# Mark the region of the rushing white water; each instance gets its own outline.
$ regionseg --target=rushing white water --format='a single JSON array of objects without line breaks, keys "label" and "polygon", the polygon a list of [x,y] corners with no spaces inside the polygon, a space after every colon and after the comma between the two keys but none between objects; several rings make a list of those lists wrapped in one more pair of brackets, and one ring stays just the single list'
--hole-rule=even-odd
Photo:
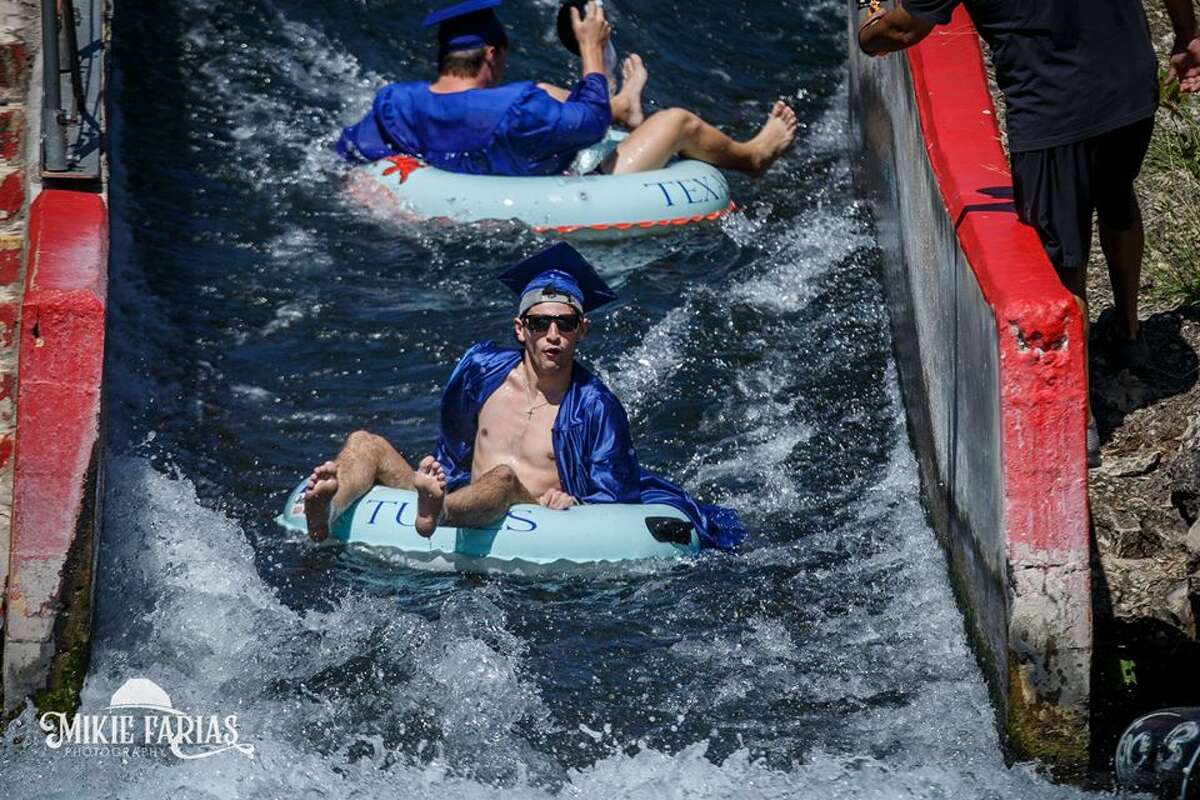
[{"label": "rushing white water", "polygon": [[[938,555],[915,498],[914,465],[905,447],[896,447],[887,475],[856,510],[865,526],[885,525],[893,534],[872,558],[824,571],[803,566],[840,545],[841,530],[788,547],[757,550],[748,557],[756,562],[800,567],[788,583],[799,597],[824,581],[848,586],[839,614],[813,608],[804,621],[803,643],[765,607],[751,616],[743,634],[673,645],[672,656],[719,680],[683,687],[677,700],[681,720],[691,703],[723,704],[755,691],[849,707],[891,691],[905,702],[837,714],[838,736],[783,770],[751,757],[761,725],[788,725],[786,704],[778,720],[745,727],[745,744],[715,764],[707,758],[705,737],[672,753],[611,739],[603,719],[593,720],[587,740],[599,756],[587,767],[563,769],[524,743],[527,728],[554,729],[535,682],[524,674],[525,643],[511,632],[495,596],[506,591],[503,583],[444,593],[434,621],[399,611],[389,599],[345,593],[326,610],[292,611],[261,580],[244,532],[233,520],[199,502],[188,479],[166,475],[140,458],[112,457],[95,644],[80,711],[99,712],[128,677],[149,677],[169,692],[175,707],[195,713],[237,714],[241,741],[254,744],[255,759],[226,753],[209,760],[68,755],[45,748],[31,707],[9,727],[1,760],[9,797],[94,797],[302,797],[306,796],[617,797],[1060,797],[1075,793],[1048,784],[1026,767],[1006,768],[1001,759],[984,687],[965,644]],[[408,726],[438,728],[440,739],[413,750],[388,747],[381,731],[405,733]],[[662,586],[652,577],[637,591],[651,595]]]}]

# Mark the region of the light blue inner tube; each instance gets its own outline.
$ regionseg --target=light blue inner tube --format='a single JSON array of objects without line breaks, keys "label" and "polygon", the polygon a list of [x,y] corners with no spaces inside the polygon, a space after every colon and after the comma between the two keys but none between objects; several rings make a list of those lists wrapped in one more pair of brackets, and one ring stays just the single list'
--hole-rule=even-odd
[{"label": "light blue inner tube", "polygon": [[[421,219],[439,218],[459,222],[515,220],[543,233],[578,238],[610,238],[659,231],[685,224],[716,220],[732,209],[727,180],[720,170],[708,163],[682,158],[659,170],[618,176],[593,174],[538,177],[485,176],[457,174],[422,165],[406,157],[394,157],[353,168],[350,192],[366,205],[385,215]],[[577,159],[586,171],[603,151],[626,134],[610,132],[610,138],[590,152],[585,150]]]},{"label": "light blue inner tube", "polygon": [[[544,565],[563,563],[580,564],[662,558],[679,558],[700,552],[699,537],[683,512],[666,505],[601,504],[577,506],[558,512],[534,504],[513,505],[504,519],[485,529],[438,527],[430,538],[421,537],[414,528],[417,496],[415,491],[376,486],[338,518],[330,535],[333,540],[389,549],[423,561],[441,559],[450,566],[472,568],[471,561],[486,560]],[[292,531],[306,533],[302,484],[291,493],[277,523]]]}]

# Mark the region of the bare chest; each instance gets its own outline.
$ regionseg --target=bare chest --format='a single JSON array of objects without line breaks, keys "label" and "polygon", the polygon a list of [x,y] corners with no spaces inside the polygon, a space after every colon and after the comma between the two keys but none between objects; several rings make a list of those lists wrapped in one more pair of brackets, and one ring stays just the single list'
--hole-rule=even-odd
[{"label": "bare chest", "polygon": [[541,400],[531,402],[527,396],[514,390],[510,382],[506,382],[490,396],[479,413],[475,449],[476,468],[489,469],[501,463],[506,463],[518,468],[519,475],[522,467],[536,471],[555,469],[555,460],[552,431],[558,408]]}]

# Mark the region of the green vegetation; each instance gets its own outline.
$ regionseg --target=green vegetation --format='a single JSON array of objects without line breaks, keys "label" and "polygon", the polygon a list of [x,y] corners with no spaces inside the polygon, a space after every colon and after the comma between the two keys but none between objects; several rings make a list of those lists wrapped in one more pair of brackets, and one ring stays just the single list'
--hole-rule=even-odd
[{"label": "green vegetation", "polygon": [[52,712],[59,712],[69,715],[73,714],[79,706],[80,692],[87,672],[89,661],[89,642],[80,640],[59,655],[53,661],[50,673],[50,688],[36,692],[32,698],[39,715]]},{"label": "green vegetation", "polygon": [[1165,299],[1188,304],[1200,304],[1200,186],[1200,117],[1195,99],[1180,95],[1176,85],[1165,88],[1154,133],[1142,175],[1141,190],[1147,229],[1147,272],[1153,283],[1155,292]]},{"label": "green vegetation", "polygon": [[[1147,256],[1144,274],[1161,300],[1185,304],[1200,304],[1200,98],[1181,94],[1176,83],[1164,84],[1155,130],[1138,186],[1146,228]],[[1171,41],[1170,26],[1159,5],[1147,3],[1147,13],[1159,52],[1160,65],[1166,63],[1168,53],[1165,45]],[[1166,81],[1165,68],[1160,77]]]}]

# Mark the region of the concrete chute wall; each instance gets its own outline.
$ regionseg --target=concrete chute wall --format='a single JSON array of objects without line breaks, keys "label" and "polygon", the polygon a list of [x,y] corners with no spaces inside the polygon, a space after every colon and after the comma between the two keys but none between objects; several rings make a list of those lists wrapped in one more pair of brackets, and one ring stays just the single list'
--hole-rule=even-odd
[{"label": "concrete chute wall", "polygon": [[[103,0],[80,0],[72,16],[82,47],[78,54],[63,52],[64,62],[76,57],[83,81],[85,107],[65,119],[68,168],[43,172],[44,121],[58,117],[42,110],[44,77],[56,75],[72,104],[71,71],[45,67],[45,54],[29,44],[42,41],[38,5],[0,0],[0,17],[12,42],[0,40],[0,98],[7,101],[0,139],[0,309],[0,465],[0,593],[3,626],[0,635],[0,710],[5,719],[20,710],[29,698],[43,711],[72,711],[87,668],[102,476],[102,394],[107,280],[108,216],[105,188],[103,138],[107,2]],[[9,481],[11,485],[11,527],[4,525]],[[12,459],[5,463],[8,443],[12,442]],[[6,190],[14,179],[18,192]],[[4,430],[15,419],[15,431]]]},{"label": "concrete chute wall", "polygon": [[1056,277],[1033,230],[1018,223],[1012,201],[1011,179],[986,83],[978,37],[961,5],[950,25],[937,27],[924,42],[904,53],[873,59],[857,50],[857,3],[850,2],[851,115],[862,166],[859,174],[874,203],[906,409],[920,465],[927,508],[950,558],[953,580],[1013,753],[1075,768],[1087,760],[1091,619],[1085,449],[1086,393],[1083,326],[1080,311]]},{"label": "concrete chute wall", "polygon": [[108,225],[106,201],[100,194],[44,188],[32,203],[29,214],[27,278],[21,311],[13,520],[4,634],[3,685],[6,710],[19,706],[25,698],[48,689],[63,696],[45,698],[41,705],[56,708],[72,706],[86,659],[90,625],[99,489],[102,373],[103,369],[107,278]]}]

